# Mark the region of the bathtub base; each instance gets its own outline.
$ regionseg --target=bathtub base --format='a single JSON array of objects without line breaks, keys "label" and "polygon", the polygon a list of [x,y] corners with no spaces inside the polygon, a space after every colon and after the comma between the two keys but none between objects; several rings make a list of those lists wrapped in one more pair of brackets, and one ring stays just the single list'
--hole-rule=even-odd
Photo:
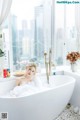
[{"label": "bathtub base", "polygon": [[[54,119],[63,111],[67,104],[72,93],[72,87],[75,85],[71,84],[70,85],[69,89],[68,90],[66,85],[65,87],[65,91],[63,91],[63,88],[57,89],[57,92],[56,89],[45,91],[47,92],[40,93],[33,95],[20,98],[12,99],[1,99],[0,97],[0,112],[8,112],[8,120],[52,120]],[[66,91],[67,88],[67,93]],[[64,96],[64,100],[63,98]],[[71,94],[68,94],[69,93]]]}]

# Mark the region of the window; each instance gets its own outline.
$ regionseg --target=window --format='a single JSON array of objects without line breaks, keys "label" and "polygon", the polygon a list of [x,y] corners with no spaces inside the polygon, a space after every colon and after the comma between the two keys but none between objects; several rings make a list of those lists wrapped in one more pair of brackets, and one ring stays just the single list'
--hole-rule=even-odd
[{"label": "window", "polygon": [[10,63],[11,69],[15,70],[18,69],[24,69],[24,65],[29,61],[34,61],[38,64],[44,65],[44,52],[48,52],[50,47],[51,48],[53,49],[53,53],[54,59],[57,64],[57,65],[61,65],[66,64],[66,54],[71,51],[75,51],[80,50],[80,39],[79,41],[80,35],[80,25],[79,21],[80,17],[80,7],[75,5],[76,4],[59,4],[55,1],[51,0],[34,0],[34,2],[33,2],[30,0],[29,1],[23,0],[14,0],[12,6],[11,10],[11,14],[9,16],[4,25],[4,30],[6,37],[7,45],[10,41],[10,46],[8,45],[9,52],[10,56]]},{"label": "window", "polygon": [[[5,29],[8,31],[9,31],[10,50],[10,65],[12,66],[11,69],[16,70],[21,69],[19,68],[24,69],[24,65],[28,62],[30,61],[34,61],[38,64],[40,63],[42,66],[44,62],[44,51],[46,51],[47,52],[51,46],[51,10],[52,0],[43,0],[45,1],[37,0],[28,0],[30,1],[22,0],[13,0],[12,6],[10,14],[8,18],[7,27],[5,25]],[[5,35],[6,35],[6,31],[4,30],[5,31]]]},{"label": "window", "polygon": [[[80,11],[79,8],[80,7],[74,4],[60,4],[55,1],[55,37],[54,41],[55,47],[54,49],[55,53],[55,60],[59,66],[60,65],[67,64],[66,57],[67,53],[73,51],[77,51],[79,50],[79,46],[78,42],[79,42],[77,37],[80,37],[76,35],[78,35],[77,23],[78,25],[79,23],[79,19],[78,16],[80,15],[76,13]],[[77,8],[79,9],[76,9]]]}]

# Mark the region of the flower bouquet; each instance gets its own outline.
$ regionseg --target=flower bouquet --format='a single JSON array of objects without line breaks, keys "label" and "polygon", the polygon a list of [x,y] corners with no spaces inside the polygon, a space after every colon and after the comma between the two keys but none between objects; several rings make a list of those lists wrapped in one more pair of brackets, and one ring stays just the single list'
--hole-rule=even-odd
[{"label": "flower bouquet", "polygon": [[78,52],[71,52],[70,54],[69,52],[66,58],[68,58],[66,59],[70,61],[70,63],[75,63],[79,58],[80,60],[80,53]]},{"label": "flower bouquet", "polygon": [[78,52],[70,52],[72,53],[68,53],[66,59],[70,61],[71,65],[71,68],[73,72],[77,70],[75,70],[77,67],[76,62],[79,58],[80,60],[80,53]]}]

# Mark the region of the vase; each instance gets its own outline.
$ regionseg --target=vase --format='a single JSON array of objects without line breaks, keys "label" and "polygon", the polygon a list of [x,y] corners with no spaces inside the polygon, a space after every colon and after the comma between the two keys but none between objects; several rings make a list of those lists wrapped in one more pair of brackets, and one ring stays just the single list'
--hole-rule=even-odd
[{"label": "vase", "polygon": [[72,63],[71,64],[71,68],[72,72],[76,72],[77,70],[77,66],[76,62]]}]

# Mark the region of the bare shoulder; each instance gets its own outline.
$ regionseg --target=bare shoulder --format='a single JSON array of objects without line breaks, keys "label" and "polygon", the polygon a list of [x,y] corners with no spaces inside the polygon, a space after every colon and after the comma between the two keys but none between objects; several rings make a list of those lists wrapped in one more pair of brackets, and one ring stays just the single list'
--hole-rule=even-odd
[{"label": "bare shoulder", "polygon": [[20,86],[20,85],[24,79],[25,78],[19,78],[21,79],[16,79],[16,86]]}]

